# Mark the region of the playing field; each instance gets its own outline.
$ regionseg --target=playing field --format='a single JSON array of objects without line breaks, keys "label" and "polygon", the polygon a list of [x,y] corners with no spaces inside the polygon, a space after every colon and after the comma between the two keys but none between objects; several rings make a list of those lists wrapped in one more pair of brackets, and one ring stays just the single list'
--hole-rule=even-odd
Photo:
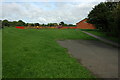
[{"label": "playing field", "polygon": [[86,34],[81,32],[80,30],[70,29],[22,29],[10,28],[6,28],[4,29],[3,30],[3,44],[2,48],[3,54],[3,76],[1,77],[6,78],[93,78],[94,76],[86,68],[79,64],[79,62],[74,58],[69,55],[66,49],[60,46],[56,41],[56,40],[73,39],[91,39],[96,40]]},{"label": "playing field", "polygon": [[2,30],[0,28],[0,80],[2,77]]}]

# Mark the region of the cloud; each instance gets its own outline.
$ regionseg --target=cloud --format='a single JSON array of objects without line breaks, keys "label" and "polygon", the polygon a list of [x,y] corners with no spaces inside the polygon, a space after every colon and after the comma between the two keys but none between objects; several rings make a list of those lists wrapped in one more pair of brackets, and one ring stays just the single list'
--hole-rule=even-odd
[{"label": "cloud", "polygon": [[[19,3],[11,2],[5,2],[4,4],[3,2],[2,9],[2,15],[3,19],[14,20],[20,20],[20,19],[26,22],[30,22],[35,23],[33,22],[38,22],[42,24],[43,23],[58,23],[62,21],[64,21],[66,23],[70,24],[70,23],[74,24],[88,16],[89,11],[93,8],[92,7],[95,5],[99,3],[100,2],[92,2],[88,3],[84,2],[36,2],[38,3],[34,2],[17,2]],[[90,1],[92,0],[87,0]]]},{"label": "cloud", "polygon": [[101,2],[106,0],[3,0],[3,2],[89,2],[87,3],[92,2]]}]

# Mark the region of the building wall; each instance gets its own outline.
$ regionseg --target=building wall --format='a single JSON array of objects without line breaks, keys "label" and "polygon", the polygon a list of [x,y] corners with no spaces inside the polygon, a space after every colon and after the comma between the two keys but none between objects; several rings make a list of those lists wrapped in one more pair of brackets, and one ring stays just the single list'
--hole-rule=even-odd
[{"label": "building wall", "polygon": [[77,28],[84,29],[96,29],[96,27],[92,24],[85,22],[88,20],[86,19],[83,20],[76,24]]}]

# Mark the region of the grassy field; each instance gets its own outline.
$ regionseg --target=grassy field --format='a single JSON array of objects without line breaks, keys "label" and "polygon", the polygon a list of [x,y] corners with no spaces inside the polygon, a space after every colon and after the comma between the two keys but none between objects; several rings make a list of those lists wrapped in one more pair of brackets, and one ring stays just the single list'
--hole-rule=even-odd
[{"label": "grassy field", "polygon": [[76,59],[70,56],[65,48],[61,47],[56,41],[56,40],[73,39],[87,39],[96,40],[96,39],[91,37],[86,34],[85,34],[78,30],[73,29],[66,29],[62,30],[54,29],[20,29],[10,28],[7,28],[3,29],[3,71],[3,78],[94,78],[95,76],[90,73],[89,70],[88,70],[78,63]]},{"label": "grassy field", "polygon": [[0,28],[0,80],[2,77],[2,30]]},{"label": "grassy field", "polygon": [[120,39],[116,37],[111,36],[107,36],[105,33],[95,30],[97,31],[86,31],[88,32],[98,36],[103,37],[107,39],[115,42],[120,43]]}]

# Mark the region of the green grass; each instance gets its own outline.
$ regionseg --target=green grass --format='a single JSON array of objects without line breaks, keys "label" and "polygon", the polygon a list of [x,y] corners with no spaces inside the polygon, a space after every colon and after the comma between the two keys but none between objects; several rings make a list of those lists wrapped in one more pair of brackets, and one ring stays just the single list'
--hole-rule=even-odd
[{"label": "green grass", "polygon": [[2,30],[0,28],[0,80],[2,77]]},{"label": "green grass", "polygon": [[98,29],[79,29],[82,31],[98,31]]},{"label": "green grass", "polygon": [[114,42],[120,43],[120,39],[118,37],[108,36],[104,33],[96,30],[97,31],[85,31],[91,33],[98,36],[105,38]]},{"label": "green grass", "polygon": [[91,72],[78,63],[76,59],[70,56],[65,48],[61,47],[56,41],[56,40],[73,39],[85,39],[96,40],[96,39],[78,30],[72,29],[66,29],[62,30],[54,29],[26,29],[22,30],[22,29],[9,28],[5,28],[4,30],[3,28],[3,73],[2,77],[5,78],[94,78],[95,76],[91,74]]}]

